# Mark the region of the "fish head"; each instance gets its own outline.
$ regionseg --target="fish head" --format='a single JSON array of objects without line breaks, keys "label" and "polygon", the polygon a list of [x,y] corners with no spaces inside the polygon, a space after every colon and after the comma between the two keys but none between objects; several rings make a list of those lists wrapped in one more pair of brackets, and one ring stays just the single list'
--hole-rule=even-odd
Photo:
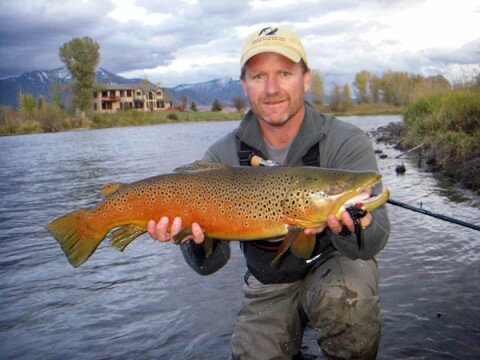
[{"label": "fish head", "polygon": [[288,219],[290,223],[295,223],[303,227],[315,227],[325,225],[328,215],[333,214],[338,217],[348,207],[364,201],[368,202],[371,194],[371,187],[378,183],[381,179],[381,175],[375,172],[357,172],[329,169],[307,168],[293,183],[291,188],[283,202],[283,206],[284,216]]}]

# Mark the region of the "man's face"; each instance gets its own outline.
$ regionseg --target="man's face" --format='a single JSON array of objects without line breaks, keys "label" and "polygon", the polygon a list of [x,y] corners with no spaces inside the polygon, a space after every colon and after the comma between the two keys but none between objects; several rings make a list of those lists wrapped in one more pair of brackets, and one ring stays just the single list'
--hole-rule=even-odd
[{"label": "man's face", "polygon": [[310,74],[308,70],[304,75],[303,66],[299,63],[295,63],[280,54],[272,53],[262,53],[253,57],[246,63],[244,77],[241,82],[243,89],[248,97],[252,110],[259,119],[271,125],[279,126],[285,123],[299,112],[304,105],[304,95],[309,90]]}]

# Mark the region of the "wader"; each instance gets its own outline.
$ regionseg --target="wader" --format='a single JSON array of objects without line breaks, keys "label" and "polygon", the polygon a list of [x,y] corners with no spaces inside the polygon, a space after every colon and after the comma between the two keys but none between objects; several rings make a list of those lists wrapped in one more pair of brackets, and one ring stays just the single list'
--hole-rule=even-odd
[{"label": "wader", "polygon": [[[380,309],[378,295],[378,286],[379,278],[376,260],[352,260],[342,255],[332,247],[324,249],[320,248],[318,258],[308,269],[306,276],[300,280],[290,279],[284,282],[271,281],[267,276],[268,283],[258,281],[263,276],[260,272],[256,277],[247,271],[244,284],[245,299],[237,318],[237,324],[232,337],[232,359],[282,359],[301,358],[300,349],[305,327],[309,325],[317,332],[318,342],[326,358],[351,359],[372,359],[376,357],[380,334]],[[261,155],[241,142],[239,154],[240,164],[247,165],[252,154]],[[309,150],[303,159],[304,165],[318,166],[318,144]],[[257,247],[259,252],[264,251],[264,255],[256,256],[274,256],[269,249]],[[253,257],[243,249],[248,261],[248,256]],[[247,246],[254,246],[254,242],[249,242]]]}]

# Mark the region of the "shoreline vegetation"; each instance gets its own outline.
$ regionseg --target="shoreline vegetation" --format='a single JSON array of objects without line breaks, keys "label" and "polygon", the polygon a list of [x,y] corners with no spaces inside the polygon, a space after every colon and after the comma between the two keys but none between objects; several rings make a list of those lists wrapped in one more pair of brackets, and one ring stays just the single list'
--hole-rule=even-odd
[{"label": "shoreline vegetation", "polygon": [[419,166],[426,171],[439,173],[446,176],[464,188],[472,190],[476,195],[480,195],[480,87],[459,89],[420,98],[409,105],[404,111],[404,123],[392,123],[385,127],[379,128],[374,135],[377,140],[393,144],[406,154],[413,154],[417,157]]},{"label": "shoreline vegetation", "polygon": [[[130,110],[114,113],[94,113],[83,116],[69,115],[65,110],[58,106],[44,102],[39,104],[32,102],[31,106],[24,106],[16,110],[11,107],[3,107],[0,111],[0,136],[18,135],[38,133],[44,133],[75,130],[81,130],[120,127],[154,125],[167,123],[186,122],[221,121],[240,120],[245,112],[232,109],[225,109],[221,111],[180,111],[176,110],[156,112],[145,112]],[[321,112],[338,116],[389,115],[402,115],[406,107],[382,104],[352,104],[346,109],[339,111],[333,111],[326,105],[318,105],[317,109]]]}]

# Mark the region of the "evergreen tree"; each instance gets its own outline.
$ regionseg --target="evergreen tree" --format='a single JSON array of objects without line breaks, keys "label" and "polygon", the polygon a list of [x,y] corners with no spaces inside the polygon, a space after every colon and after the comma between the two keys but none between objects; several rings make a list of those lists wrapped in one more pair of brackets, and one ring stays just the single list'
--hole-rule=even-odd
[{"label": "evergreen tree", "polygon": [[192,101],[190,106],[190,110],[195,112],[199,111],[197,109],[196,103],[193,101]]},{"label": "evergreen tree", "polygon": [[211,107],[211,111],[213,111],[217,112],[222,111],[222,108],[223,110],[221,103],[217,100],[219,99],[214,99],[214,100]]}]

